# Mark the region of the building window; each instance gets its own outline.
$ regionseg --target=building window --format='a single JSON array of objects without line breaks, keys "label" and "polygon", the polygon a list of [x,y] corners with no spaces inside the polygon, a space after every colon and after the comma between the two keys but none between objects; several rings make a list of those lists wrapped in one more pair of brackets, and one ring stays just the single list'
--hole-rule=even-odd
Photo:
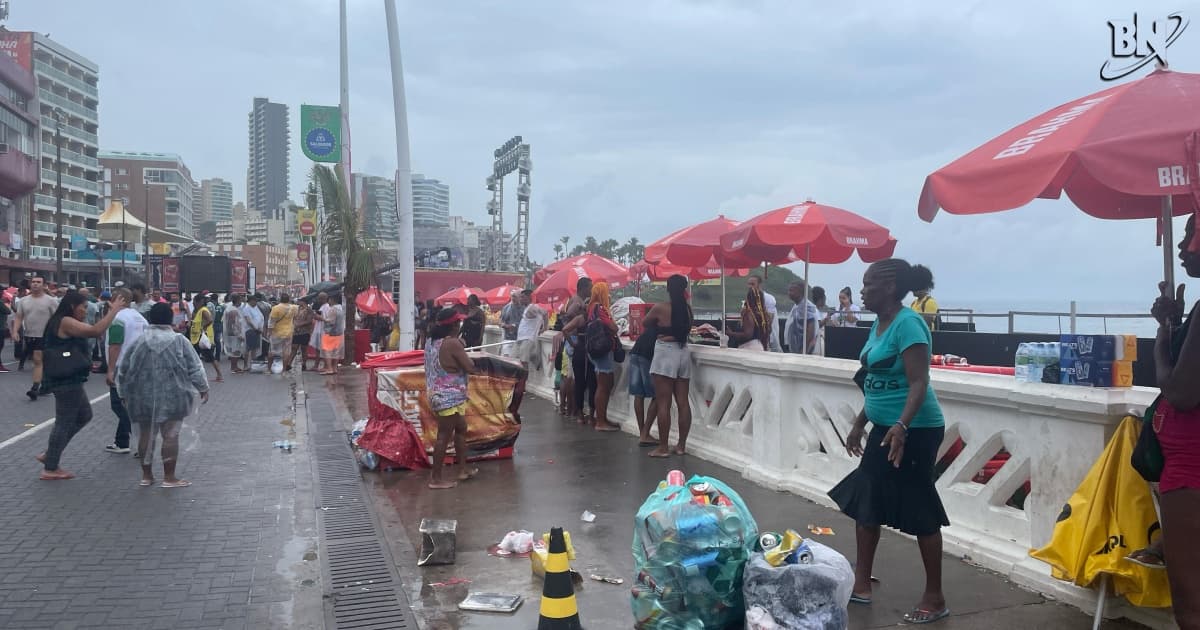
[{"label": "building window", "polygon": [[121,176],[129,175],[128,174],[128,169],[124,168],[118,168],[117,170],[117,174]]}]

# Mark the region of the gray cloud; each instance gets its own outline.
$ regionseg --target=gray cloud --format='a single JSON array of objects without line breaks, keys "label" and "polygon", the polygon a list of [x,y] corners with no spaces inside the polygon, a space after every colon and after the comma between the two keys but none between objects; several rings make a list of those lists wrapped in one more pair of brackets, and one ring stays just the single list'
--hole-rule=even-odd
[{"label": "gray cloud", "polygon": [[[914,206],[926,175],[1003,131],[1053,106],[1104,87],[1096,75],[1108,47],[1106,20],[1127,16],[1129,4],[1113,2],[914,2],[881,4],[656,0],[585,3],[541,1],[401,2],[400,13],[414,169],[452,184],[452,211],[486,223],[484,182],[493,148],[516,133],[533,143],[532,255],[545,261],[559,235],[651,239],[721,212],[739,219],[811,197],[886,223],[900,239],[899,254],[932,266],[943,303],[987,298],[1078,299],[1149,302],[1161,268],[1152,222],[1106,223],[1083,216],[1067,201],[1040,201],[1012,212],[972,217],[941,216],[931,225],[917,220]],[[9,27],[45,32],[101,64],[101,137],[104,147],[181,153],[197,177],[230,178],[241,195],[246,162],[245,121],[251,98],[262,95],[287,104],[338,102],[337,4],[334,0],[170,2],[16,1]],[[389,67],[381,1],[351,0],[351,117],[355,168],[388,175],[395,165]],[[861,263],[813,269],[817,284],[858,286]],[[1175,66],[1184,70],[1200,49],[1200,34],[1188,32],[1171,50]],[[298,149],[293,152],[293,197],[298,197],[308,169]],[[1172,12],[1180,7],[1156,4],[1142,11]]]}]

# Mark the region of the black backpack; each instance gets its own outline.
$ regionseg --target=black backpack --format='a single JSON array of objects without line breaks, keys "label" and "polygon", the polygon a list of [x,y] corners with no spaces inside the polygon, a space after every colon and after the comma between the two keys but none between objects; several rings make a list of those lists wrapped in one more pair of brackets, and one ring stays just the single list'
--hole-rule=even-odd
[{"label": "black backpack", "polygon": [[584,330],[585,346],[589,355],[596,358],[600,358],[612,352],[613,348],[613,338],[611,333],[598,316],[593,318],[590,313]]}]

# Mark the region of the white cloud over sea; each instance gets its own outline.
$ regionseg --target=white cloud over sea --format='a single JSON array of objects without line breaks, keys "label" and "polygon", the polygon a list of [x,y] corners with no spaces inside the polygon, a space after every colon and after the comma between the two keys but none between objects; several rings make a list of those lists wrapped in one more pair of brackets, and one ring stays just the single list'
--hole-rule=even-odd
[{"label": "white cloud over sea", "polygon": [[[1105,87],[1097,74],[1109,51],[1107,20],[1182,12],[1200,19],[1198,3],[1042,2],[973,2],[819,3],[782,0],[664,0],[592,2],[528,1],[399,2],[414,170],[450,183],[453,212],[483,223],[492,149],[517,133],[533,145],[532,258],[547,261],[559,236],[653,240],[678,227],[722,213],[740,219],[808,197],[861,213],[889,226],[901,241],[897,254],[932,267],[943,304],[964,305],[979,299],[1111,299],[1150,303],[1162,268],[1153,222],[1104,222],[1084,216],[1067,201],[1040,201],[1017,211],[969,218],[941,214],[931,225],[918,220],[914,208],[926,174],[1043,110]],[[252,97],[264,96],[291,106],[294,144],[300,103],[338,103],[337,0],[214,0],[204,3],[157,0],[14,0],[8,28],[44,32],[101,65],[101,144],[107,149],[175,152],[183,156],[196,178],[224,177],[243,195],[246,165],[246,117]],[[391,89],[382,1],[351,0],[351,119],[355,170],[390,176],[395,166]],[[1174,69],[1200,72],[1199,24],[1189,29],[1169,51]],[[862,264],[813,268],[814,284],[858,286]],[[293,198],[304,186],[307,164],[297,146],[292,155]],[[506,225],[515,226],[515,199],[509,199]]]}]

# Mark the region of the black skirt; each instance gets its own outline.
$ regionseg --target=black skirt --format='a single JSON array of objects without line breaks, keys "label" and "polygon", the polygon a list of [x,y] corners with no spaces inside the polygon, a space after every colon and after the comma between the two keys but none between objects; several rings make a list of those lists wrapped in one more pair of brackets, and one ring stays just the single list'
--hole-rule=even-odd
[{"label": "black skirt", "polygon": [[875,425],[868,435],[860,465],[828,493],[844,514],[854,519],[858,525],[891,527],[909,535],[922,536],[936,534],[941,527],[950,525],[949,521],[935,486],[934,470],[938,448],[943,440],[944,427],[909,429],[900,468],[887,461],[888,448],[880,445],[891,426]]}]

